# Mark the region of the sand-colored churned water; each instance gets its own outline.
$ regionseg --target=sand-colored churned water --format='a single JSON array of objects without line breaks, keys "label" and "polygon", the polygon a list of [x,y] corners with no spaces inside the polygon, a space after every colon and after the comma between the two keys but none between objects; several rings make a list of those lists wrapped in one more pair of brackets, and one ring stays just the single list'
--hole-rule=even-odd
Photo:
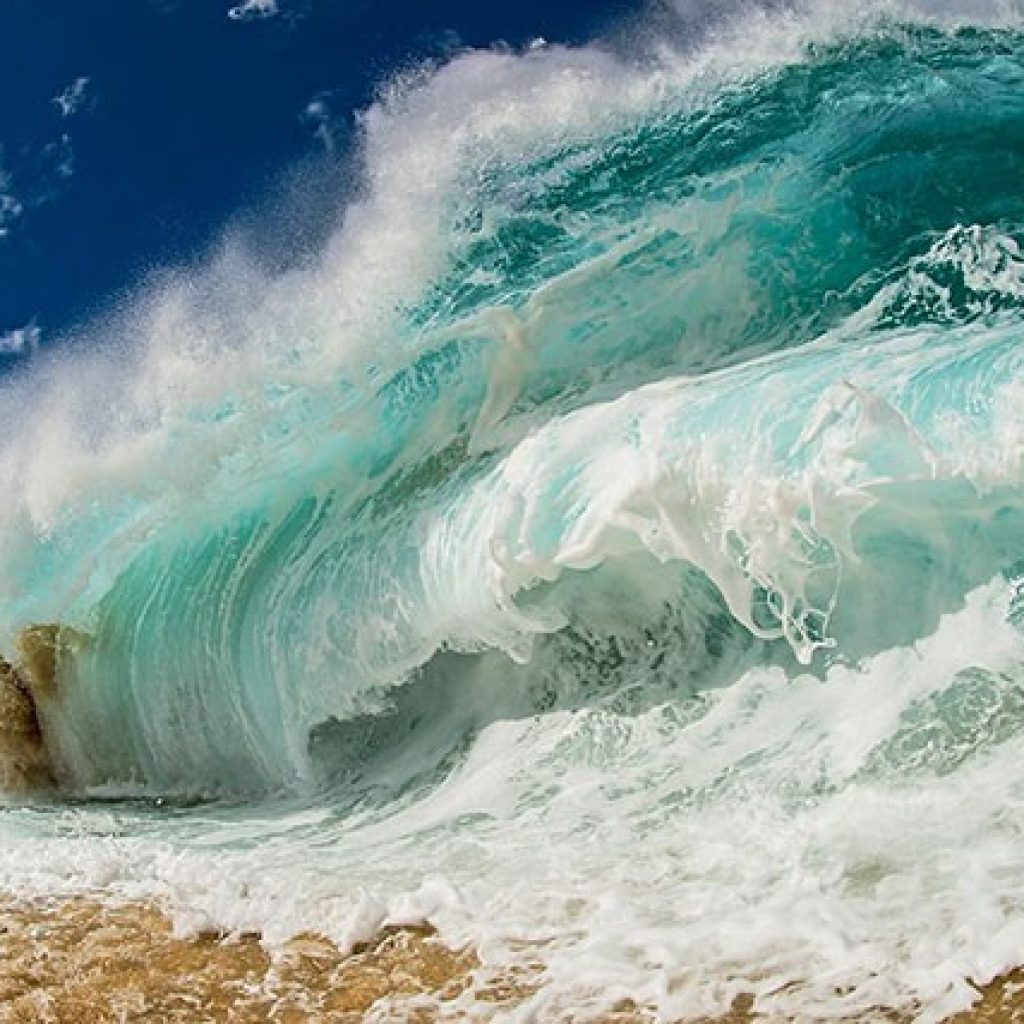
[{"label": "sand-colored churned water", "polygon": [[[82,898],[36,903],[7,900],[0,904],[0,1022],[74,1024],[134,1021],[251,1024],[259,1022],[355,1024],[361,1022],[482,1021],[521,1005],[542,981],[540,976],[500,977],[488,972],[472,950],[449,949],[429,927],[384,929],[374,940],[346,954],[326,939],[312,934],[299,935],[271,954],[254,934],[226,935],[210,932],[184,937],[175,936],[170,920],[153,906],[134,904],[108,905]],[[1022,970],[980,989],[975,1009],[954,1018],[949,1024],[1003,1024],[1024,1020],[1024,974]],[[598,1024],[646,1024],[656,1019],[639,1007],[624,1005],[599,1019]],[[733,1012],[718,1020],[725,1024],[762,1020],[751,1001],[738,1000]],[[914,1014],[899,1015],[881,1012],[871,1020],[910,1021]],[[594,1020],[566,1014],[564,1024]]]},{"label": "sand-colored churned water", "polygon": [[[260,944],[258,936],[205,933],[184,938],[174,937],[169,920],[152,907],[135,905],[106,906],[84,899],[37,905],[6,903],[0,913],[0,1020],[7,1022],[54,1022],[173,1021],[278,1022],[292,1024],[308,1021],[356,1022],[369,1019],[423,1021],[434,1020],[470,986],[477,961],[471,953],[450,950],[427,929],[391,930],[346,956],[332,943],[313,935],[300,935],[272,956]],[[430,1007],[416,1006],[428,996]]]}]

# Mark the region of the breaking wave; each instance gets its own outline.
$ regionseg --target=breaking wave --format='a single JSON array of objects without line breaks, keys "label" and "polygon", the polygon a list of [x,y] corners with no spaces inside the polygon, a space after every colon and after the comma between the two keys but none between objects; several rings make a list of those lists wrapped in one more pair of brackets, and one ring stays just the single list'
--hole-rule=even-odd
[{"label": "breaking wave", "polygon": [[[270,279],[232,243],[200,272],[180,273],[3,389],[0,414],[18,427],[0,451],[5,493],[0,540],[0,633],[32,694],[52,773],[66,793],[252,797],[284,794],[333,816],[316,841],[302,828],[290,849],[332,846],[339,874],[371,840],[408,865],[415,836],[464,891],[430,906],[443,924],[487,905],[505,922],[539,921],[548,939],[573,918],[538,1006],[600,948],[605,991],[644,996],[666,1014],[722,1009],[737,990],[844,1013],[913,1001],[936,1014],[964,1002],[964,979],[1001,970],[1024,920],[1004,872],[1020,851],[1006,809],[1018,805],[1024,705],[1019,590],[1024,574],[1024,248],[1024,35],[1010,10],[953,13],[887,5],[853,17],[821,5],[680,22],[631,55],[612,45],[475,52],[394,79],[362,118],[363,186],[316,262]],[[550,860],[515,844],[533,888],[501,900],[481,881],[511,829],[550,843]],[[997,938],[979,945],[976,909],[951,878],[967,828],[982,830],[975,863]],[[248,924],[266,910],[238,896],[219,915]],[[939,826],[924,807],[951,808],[970,785],[975,803]],[[311,902],[271,914],[300,928],[317,915]],[[966,922],[962,945],[938,950],[950,922]],[[642,862],[652,891],[643,896],[623,871]],[[762,928],[743,928],[743,898],[760,907]],[[743,848],[721,850],[744,808]],[[613,916],[633,938],[599,940]],[[603,844],[553,871],[594,834]],[[918,834],[894,843],[901,814]]]}]

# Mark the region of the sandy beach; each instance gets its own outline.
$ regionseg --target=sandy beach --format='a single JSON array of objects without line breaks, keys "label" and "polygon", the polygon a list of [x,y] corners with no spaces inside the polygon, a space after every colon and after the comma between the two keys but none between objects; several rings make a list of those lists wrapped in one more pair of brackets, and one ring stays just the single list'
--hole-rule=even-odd
[{"label": "sandy beach", "polygon": [[[501,976],[487,969],[472,949],[449,949],[429,927],[384,929],[375,939],[347,953],[317,934],[298,935],[272,954],[262,946],[258,935],[206,933],[176,937],[169,919],[156,908],[143,904],[109,905],[86,899],[26,903],[9,899],[0,904],[0,1023],[9,1024],[78,1024],[82,1022],[229,1022],[233,1024],[274,1024],[396,1022],[485,1021],[521,1005],[542,981],[541,976]],[[972,1010],[950,1019],[949,1024],[1006,1024],[1024,1020],[1024,970],[978,987],[978,999]],[[660,1018],[638,1006],[623,1003],[597,1019],[567,1012],[558,1024],[652,1024]],[[739,998],[729,1014],[713,1019],[728,1024],[775,1019],[758,1013],[752,998]],[[913,1007],[899,1013],[887,1009],[857,1020],[908,1022],[914,1019]],[[711,1024],[708,1019],[670,1024]]]}]

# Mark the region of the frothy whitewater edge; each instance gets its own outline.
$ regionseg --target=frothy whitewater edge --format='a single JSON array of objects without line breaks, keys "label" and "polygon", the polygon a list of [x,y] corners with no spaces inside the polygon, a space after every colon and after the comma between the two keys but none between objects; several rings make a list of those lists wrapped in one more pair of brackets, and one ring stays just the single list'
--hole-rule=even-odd
[{"label": "frothy whitewater edge", "polygon": [[[486,727],[458,768],[436,790],[380,816],[368,808],[340,815],[329,805],[280,804],[199,808],[122,804],[11,808],[1,820],[0,889],[45,897],[89,891],[171,903],[181,928],[259,931],[272,946],[311,928],[347,949],[389,923],[429,921],[452,947],[472,946],[494,971],[535,968],[541,946],[545,983],[516,1011],[524,1019],[555,1019],[567,1007],[596,1014],[623,998],[656,1009],[659,1021],[722,1014],[744,992],[768,1015],[831,1019],[868,1015],[877,1007],[919,1008],[915,1019],[936,1021],[970,1005],[976,994],[967,979],[984,984],[1018,964],[1022,933],[1017,891],[1022,754],[1006,737],[1018,696],[1009,676],[1024,654],[1024,638],[1006,619],[1006,587],[978,592],[930,638],[907,650],[884,652],[860,669],[836,668],[827,680],[754,670],[691,713],[690,725],[671,704],[629,720],[611,711],[561,714]],[[964,638],[982,637],[958,690],[935,688],[945,665],[964,663]],[[574,771],[561,787],[541,768],[555,756]],[[935,707],[971,709],[944,722]],[[784,763],[772,756],[782,744],[791,749]]]},{"label": "frothy whitewater edge", "polygon": [[[176,934],[168,920],[149,904],[107,904],[79,898],[36,902],[9,900],[2,905],[4,928],[0,940],[0,1020],[58,1023],[87,1019],[100,1023],[138,1019],[169,1021],[230,1020],[238,1024],[319,1020],[350,1024],[399,1019],[420,1024],[473,1020],[483,1022],[535,1018],[521,1009],[543,983],[543,949],[535,948],[534,962],[516,971],[489,968],[470,950],[452,950],[426,925],[388,926],[347,952],[315,933],[304,933],[273,949],[264,948],[258,935],[204,930],[191,935]],[[970,990],[973,1007],[947,1018],[947,1024],[1007,1024],[1020,1014],[1023,977],[1018,970]],[[606,1000],[608,1007],[584,1012],[570,1004],[545,1016],[552,1021],[586,1021],[590,1024],[650,1024],[660,1017],[629,999]],[[728,1012],[688,1019],[684,1024],[743,1024],[764,1019],[752,994],[736,996]],[[901,1014],[885,1008],[858,1015],[859,1020],[911,1021],[917,1008],[907,1007]]]}]

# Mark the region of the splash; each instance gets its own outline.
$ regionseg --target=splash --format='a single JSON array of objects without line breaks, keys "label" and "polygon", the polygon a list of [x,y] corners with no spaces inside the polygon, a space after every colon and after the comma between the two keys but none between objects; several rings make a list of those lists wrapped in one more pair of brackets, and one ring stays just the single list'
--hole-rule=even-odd
[{"label": "splash", "polygon": [[185,837],[155,859],[166,826],[143,809],[119,811],[110,849],[86,829],[72,865],[53,852],[49,812],[11,811],[9,848],[45,852],[46,868],[16,869],[0,857],[0,881],[50,891],[80,883],[83,862],[114,888],[172,890],[188,914],[281,937],[314,925],[337,941],[411,911],[514,968],[524,935],[544,939],[546,978],[523,1012],[602,1011],[622,997],[671,1018],[726,1010],[744,992],[765,1012],[827,1015],[916,1006],[927,1020],[963,1007],[977,983],[1015,966],[1021,918],[1013,891],[1021,727],[1020,539],[1024,534],[1021,313],[1024,308],[1024,37],[1014,8],[884,4],[850,15],[820,4],[681,16],[638,55],[608,45],[468,53],[393,80],[362,118],[363,185],[317,263],[269,279],[232,243],[201,271],[175,275],[60,356],[25,373],[0,394],[0,414],[26,426],[0,450],[7,494],[0,545],[0,640],[21,650],[11,721],[36,722],[48,772],[74,797],[238,801],[180,811]]}]

